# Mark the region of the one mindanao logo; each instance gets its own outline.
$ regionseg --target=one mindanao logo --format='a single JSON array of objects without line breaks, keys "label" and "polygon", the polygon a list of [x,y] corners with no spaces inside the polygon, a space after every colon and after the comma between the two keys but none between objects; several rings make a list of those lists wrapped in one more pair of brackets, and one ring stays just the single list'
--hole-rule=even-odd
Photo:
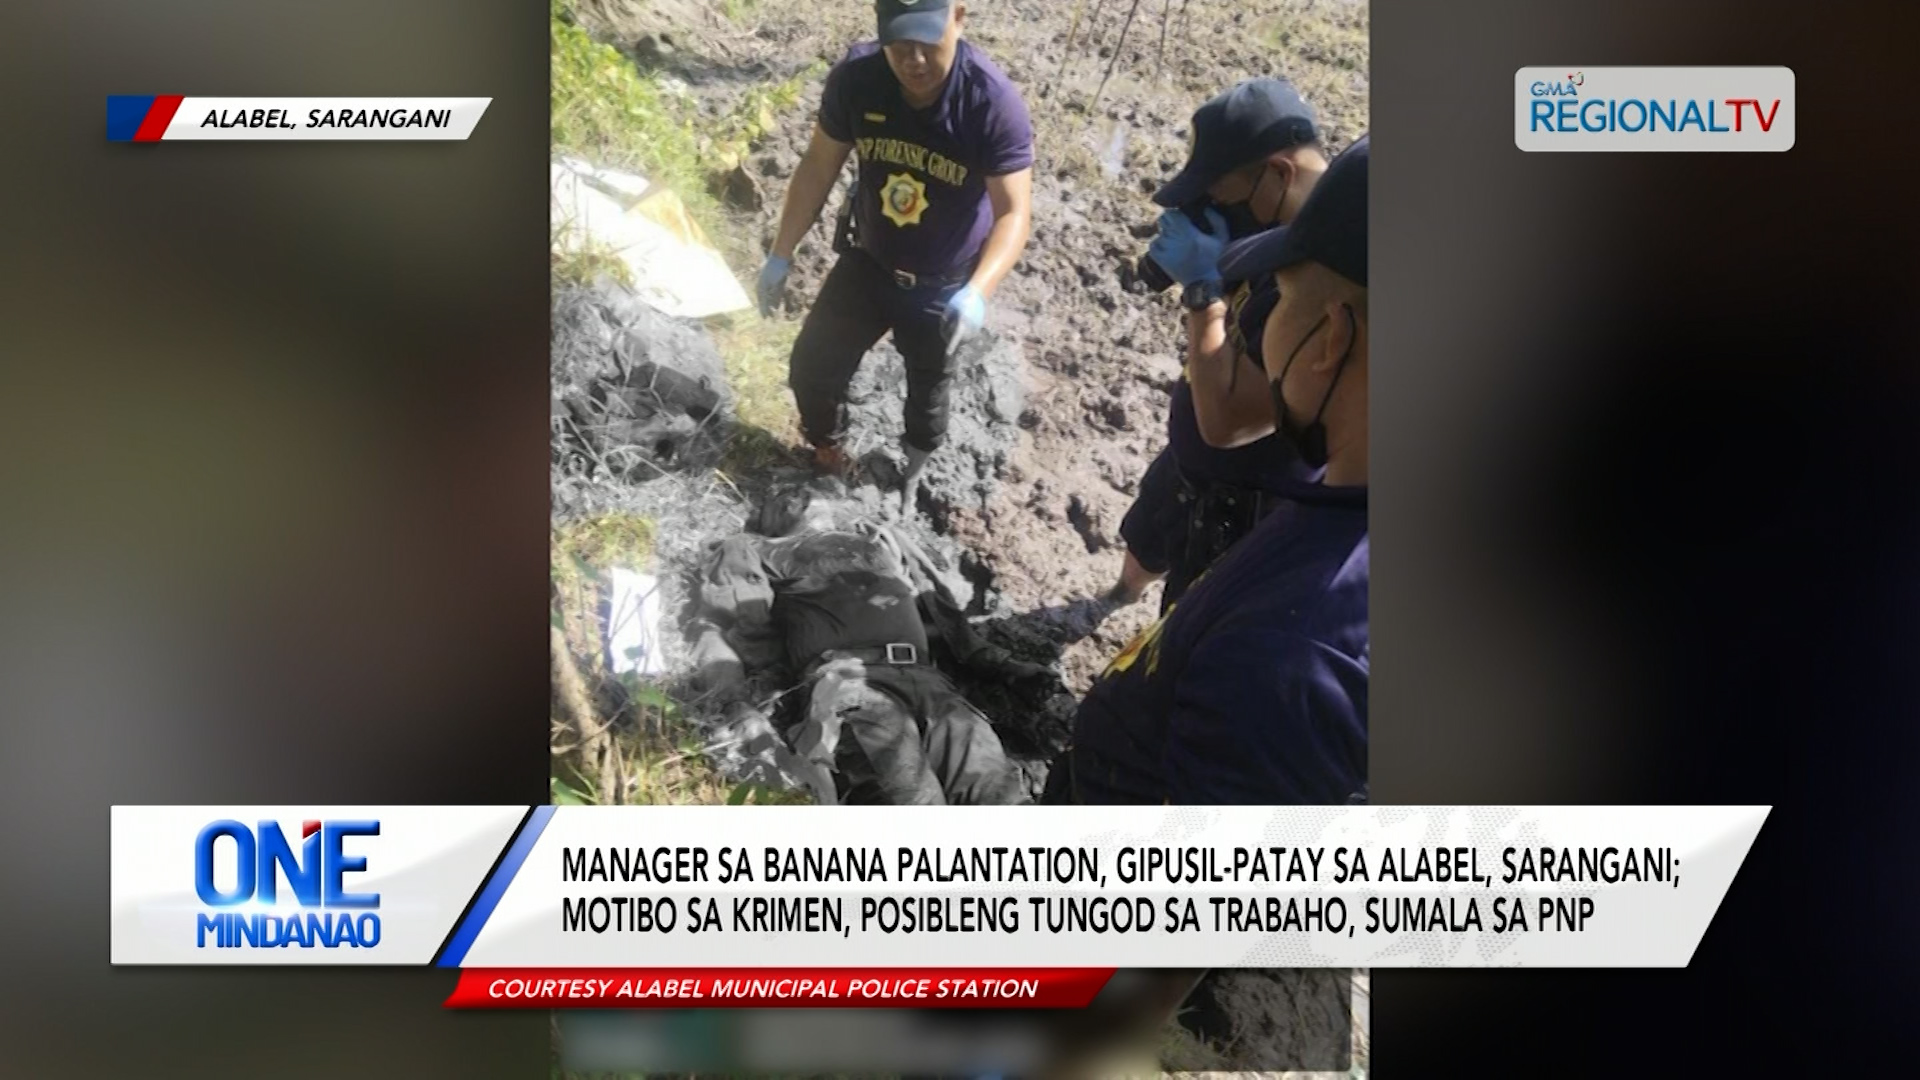
[{"label": "one mindanao logo", "polygon": [[378,892],[349,892],[348,875],[367,871],[366,838],[381,834],[377,820],[308,820],[299,824],[300,842],[297,851],[278,822],[262,821],[251,827],[232,819],[212,822],[199,831],[193,848],[195,889],[200,902],[213,910],[200,913],[196,925],[197,948],[372,948],[381,941]]},{"label": "one mindanao logo", "polygon": [[908,173],[896,173],[891,175],[879,193],[883,214],[897,226],[905,227],[920,224],[927,205],[925,184]]},{"label": "one mindanao logo", "polygon": [[1793,145],[1794,73],[1788,68],[1629,68],[1521,68],[1516,74],[1516,145],[1523,150],[1787,150]]}]

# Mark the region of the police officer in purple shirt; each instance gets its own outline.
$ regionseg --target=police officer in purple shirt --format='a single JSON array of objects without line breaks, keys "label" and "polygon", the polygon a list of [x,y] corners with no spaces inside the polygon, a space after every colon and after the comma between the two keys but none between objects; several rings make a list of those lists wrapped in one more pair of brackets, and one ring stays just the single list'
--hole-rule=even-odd
[{"label": "police officer in purple shirt", "polygon": [[906,364],[905,474],[900,507],[911,512],[919,474],[945,438],[952,362],[963,344],[983,330],[993,292],[1024,251],[1030,232],[1033,135],[1029,114],[1017,89],[996,65],[960,35],[967,11],[963,0],[877,0],[878,41],[856,45],[829,74],[812,142],[789,184],[775,241],[758,277],[761,313],[770,317],[782,294],[795,248],[818,216],[849,154],[859,155],[851,242],[835,242],[841,256],[824,282],[792,350],[789,377],[804,434],[822,471],[845,474],[846,391],[863,356],[889,330]]}]

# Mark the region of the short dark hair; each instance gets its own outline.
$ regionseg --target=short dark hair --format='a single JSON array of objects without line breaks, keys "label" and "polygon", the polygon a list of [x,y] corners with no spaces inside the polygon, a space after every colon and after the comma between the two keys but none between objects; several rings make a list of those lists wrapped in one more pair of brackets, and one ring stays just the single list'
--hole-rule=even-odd
[{"label": "short dark hair", "polygon": [[780,537],[792,534],[804,521],[813,499],[813,492],[804,486],[768,493],[748,525],[752,531],[764,536]]}]

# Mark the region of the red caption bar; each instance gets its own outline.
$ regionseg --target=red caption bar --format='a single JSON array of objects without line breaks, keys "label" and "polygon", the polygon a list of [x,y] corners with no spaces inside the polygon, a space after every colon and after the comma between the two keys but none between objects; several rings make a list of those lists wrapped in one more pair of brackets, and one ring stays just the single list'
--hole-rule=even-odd
[{"label": "red caption bar", "polygon": [[1087,1006],[1111,977],[1115,969],[912,969],[900,968],[782,969],[571,969],[463,968],[457,988],[444,1004],[449,1008],[725,1008],[729,1007],[914,1008],[1081,1008]]}]

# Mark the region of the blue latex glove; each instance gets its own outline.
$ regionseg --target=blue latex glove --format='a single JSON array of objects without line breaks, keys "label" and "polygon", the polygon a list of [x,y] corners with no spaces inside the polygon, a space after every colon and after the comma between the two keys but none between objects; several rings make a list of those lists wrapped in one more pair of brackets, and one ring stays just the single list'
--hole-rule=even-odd
[{"label": "blue latex glove", "polygon": [[1227,244],[1228,231],[1225,219],[1219,212],[1210,208],[1205,213],[1211,228],[1203,232],[1183,211],[1175,209],[1164,211],[1159,220],[1159,231],[1148,252],[1149,256],[1175,280],[1184,286],[1206,281],[1221,281],[1218,262]]},{"label": "blue latex glove", "polygon": [[760,311],[763,317],[772,318],[782,295],[783,289],[791,267],[790,259],[769,255],[760,271],[757,284],[757,297]]},{"label": "blue latex glove", "polygon": [[984,326],[986,315],[986,301],[980,292],[970,284],[957,291],[948,301],[942,317],[942,327],[947,339],[949,358],[957,353],[963,343],[979,333]]}]

